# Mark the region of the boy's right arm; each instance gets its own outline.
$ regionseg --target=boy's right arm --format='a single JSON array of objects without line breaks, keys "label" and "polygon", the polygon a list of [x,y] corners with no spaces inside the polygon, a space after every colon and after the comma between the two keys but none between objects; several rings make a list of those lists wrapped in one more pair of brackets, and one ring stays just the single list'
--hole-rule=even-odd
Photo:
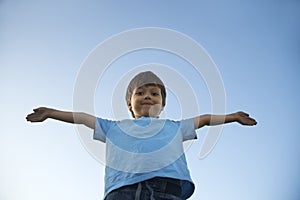
[{"label": "boy's right arm", "polygon": [[49,118],[69,123],[82,124],[90,128],[95,129],[95,123],[96,119],[95,116],[80,112],[72,112],[62,111],[50,108],[42,107],[33,110],[34,112],[26,116],[27,121],[34,122],[41,122]]}]

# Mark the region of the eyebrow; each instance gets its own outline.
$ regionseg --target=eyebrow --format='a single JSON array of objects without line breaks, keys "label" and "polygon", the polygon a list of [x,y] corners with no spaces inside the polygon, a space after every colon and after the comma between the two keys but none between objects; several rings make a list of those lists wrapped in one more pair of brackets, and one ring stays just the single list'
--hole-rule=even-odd
[{"label": "eyebrow", "polygon": [[157,91],[161,90],[158,86],[154,85],[149,85],[147,86],[143,86],[136,88],[136,90],[140,90],[151,87],[150,89],[153,90],[157,90]]}]

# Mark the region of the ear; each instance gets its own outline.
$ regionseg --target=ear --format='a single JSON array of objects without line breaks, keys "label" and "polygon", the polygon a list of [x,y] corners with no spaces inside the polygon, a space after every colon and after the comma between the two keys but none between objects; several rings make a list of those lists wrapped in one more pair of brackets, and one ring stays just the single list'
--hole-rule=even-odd
[{"label": "ear", "polygon": [[127,105],[130,111],[132,108],[132,106],[130,102],[128,102]]}]

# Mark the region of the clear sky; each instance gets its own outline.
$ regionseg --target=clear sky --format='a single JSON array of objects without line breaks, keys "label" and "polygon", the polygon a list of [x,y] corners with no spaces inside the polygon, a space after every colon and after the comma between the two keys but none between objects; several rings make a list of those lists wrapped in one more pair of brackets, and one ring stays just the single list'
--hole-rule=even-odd
[{"label": "clear sky", "polygon": [[[198,130],[198,138],[186,152],[191,175],[196,185],[195,193],[190,199],[199,200],[300,200],[300,133],[298,124],[300,59],[300,2],[295,0],[231,1],[170,1],[95,1],[73,1],[1,0],[0,5],[0,89],[1,93],[0,138],[0,200],[46,200],[51,199],[94,200],[103,198],[104,166],[90,155],[83,145],[73,125],[50,120],[40,124],[29,124],[24,117],[36,107],[45,106],[66,110],[72,110],[74,85],[82,63],[96,46],[111,36],[130,29],[146,27],[161,27],[178,31],[192,38],[205,48],[218,68],[222,78],[226,94],[226,112],[233,112],[243,110],[250,113],[258,122],[257,127],[243,127],[237,124],[225,125],[221,137],[214,149],[205,159],[199,160],[198,155],[208,129]],[[97,116],[112,118],[112,91],[116,83],[129,71],[146,63],[159,63],[175,69],[183,75],[196,93],[200,114],[211,112],[210,95],[203,79],[191,71],[192,67],[176,56],[160,51],[144,50],[125,55],[111,65],[103,82],[99,83],[95,97],[95,108]],[[176,119],[180,117],[180,110],[175,106],[180,106],[172,87],[170,87],[165,116]],[[123,98],[119,104],[125,106]],[[88,131],[88,135],[92,136],[92,132]]]}]

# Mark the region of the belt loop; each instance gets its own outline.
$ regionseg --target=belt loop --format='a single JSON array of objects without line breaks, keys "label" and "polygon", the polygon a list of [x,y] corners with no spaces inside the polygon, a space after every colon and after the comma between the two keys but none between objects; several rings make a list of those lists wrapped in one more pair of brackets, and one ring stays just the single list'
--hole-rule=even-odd
[{"label": "belt loop", "polygon": [[140,200],[141,193],[142,189],[142,185],[140,181],[138,184],[138,185],[135,196],[135,200]]}]

